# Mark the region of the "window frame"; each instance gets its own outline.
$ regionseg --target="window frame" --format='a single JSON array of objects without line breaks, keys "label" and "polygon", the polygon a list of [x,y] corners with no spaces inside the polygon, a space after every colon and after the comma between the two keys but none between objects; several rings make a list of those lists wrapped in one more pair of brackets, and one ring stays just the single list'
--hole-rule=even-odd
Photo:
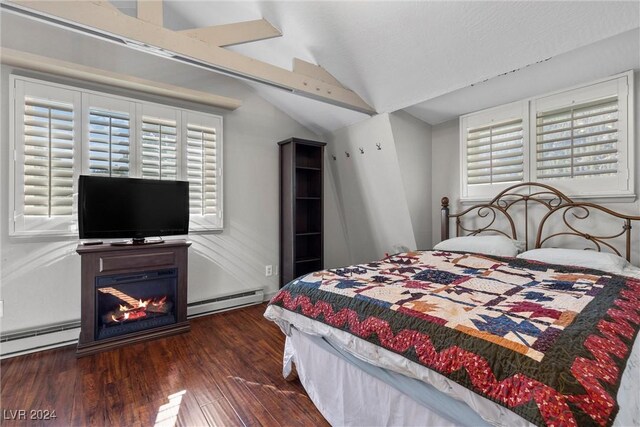
[{"label": "window frame", "polygon": [[[530,180],[548,184],[562,191],[569,196],[578,198],[609,197],[621,197],[635,195],[633,186],[634,150],[634,143],[630,137],[633,133],[634,119],[629,110],[629,105],[633,103],[633,73],[629,76],[625,74],[595,82],[572,89],[534,98],[530,103],[530,120],[534,124],[531,129],[533,141],[537,141],[537,137],[535,124],[538,112],[549,111],[590,102],[610,95],[615,87],[618,100],[618,135],[616,147],[618,155],[618,172],[616,176],[606,177],[552,178],[538,180],[536,176],[530,176]],[[532,143],[529,148],[532,161],[532,171],[538,171],[533,166],[537,160],[536,143]],[[623,101],[624,91],[628,91]]]},{"label": "window frame", "polygon": [[490,183],[488,184],[477,184],[470,187],[466,184],[467,178],[467,138],[469,129],[492,125],[493,123],[498,124],[518,119],[522,119],[523,139],[523,178],[529,176],[529,152],[526,148],[529,143],[529,131],[528,114],[526,114],[527,105],[525,101],[518,101],[503,105],[475,113],[462,116],[460,120],[460,130],[461,152],[460,156],[461,184],[462,188],[461,194],[463,199],[472,200],[480,200],[489,199],[499,192],[515,184],[517,182]]},{"label": "window frame", "polygon": [[[11,75],[10,82],[10,119],[9,128],[11,160],[9,170],[9,195],[10,221],[9,236],[48,236],[71,235],[77,234],[77,220],[73,222],[73,218],[77,216],[77,182],[81,167],[81,153],[78,153],[78,146],[81,142],[82,128],[81,93],[73,88],[32,79],[15,79]],[[27,86],[33,86],[29,93],[36,93],[42,97],[54,97],[65,102],[61,92],[67,92],[67,96],[71,97],[72,101],[65,101],[73,104],[74,114],[74,145],[73,196],[72,215],[43,218],[39,217],[25,218],[24,211],[24,150],[18,150],[18,137],[22,142],[20,147],[24,147],[24,102]],[[15,121],[20,117],[22,119],[19,127]],[[19,196],[21,202],[17,201]]]},{"label": "window frame", "polygon": [[[128,178],[142,178],[141,137],[143,112],[151,116],[155,113],[168,112],[176,117],[177,160],[177,180],[186,180],[184,153],[186,149],[186,121],[182,121],[190,114],[195,114],[220,125],[216,130],[217,140],[216,149],[217,161],[216,165],[217,183],[216,194],[218,202],[218,213],[215,218],[203,218],[194,223],[190,218],[189,233],[217,232],[223,230],[223,181],[222,148],[224,144],[223,131],[224,118],[220,115],[156,102],[151,102],[127,96],[116,95],[101,91],[88,89],[12,73],[9,77],[9,136],[10,140],[9,191],[9,236],[18,238],[39,237],[77,237],[78,228],[77,213],[77,182],[79,174],[89,174],[89,114],[90,108],[123,110],[117,106],[128,105],[130,116],[130,166]],[[23,122],[17,124],[17,120],[24,120],[24,85],[31,85],[36,88],[45,87],[53,91],[67,91],[76,94],[74,102],[74,187],[72,216],[29,218],[35,225],[27,228],[20,220],[18,213],[24,209],[24,165],[19,163],[24,151]],[[96,106],[89,102],[92,98],[100,104]]]},{"label": "window frame", "polygon": [[[523,154],[525,163],[523,170],[523,182],[534,182],[547,183],[559,189],[572,198],[581,199],[635,200],[635,170],[634,131],[635,127],[634,106],[634,70],[537,96],[460,116],[459,121],[460,173],[460,201],[465,202],[475,202],[491,200],[497,193],[518,182],[494,184],[467,184],[467,137],[468,129],[506,120],[510,112],[514,119],[520,111],[523,122]],[[616,84],[619,109],[619,134],[617,148],[619,155],[619,173],[608,180],[596,177],[537,179],[536,122],[538,111],[551,110],[570,106],[572,102],[577,104],[596,99],[606,93],[613,94],[606,90]],[[610,190],[613,177],[618,185],[615,190]]]}]

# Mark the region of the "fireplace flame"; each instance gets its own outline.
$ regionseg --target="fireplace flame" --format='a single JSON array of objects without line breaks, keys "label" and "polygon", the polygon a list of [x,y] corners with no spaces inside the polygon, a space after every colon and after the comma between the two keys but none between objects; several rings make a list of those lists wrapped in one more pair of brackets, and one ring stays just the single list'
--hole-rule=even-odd
[{"label": "fireplace flame", "polygon": [[103,318],[110,323],[119,323],[130,320],[133,320],[145,317],[148,315],[168,313],[172,307],[167,302],[167,295],[155,298],[133,300],[128,304],[119,304],[118,308]]}]

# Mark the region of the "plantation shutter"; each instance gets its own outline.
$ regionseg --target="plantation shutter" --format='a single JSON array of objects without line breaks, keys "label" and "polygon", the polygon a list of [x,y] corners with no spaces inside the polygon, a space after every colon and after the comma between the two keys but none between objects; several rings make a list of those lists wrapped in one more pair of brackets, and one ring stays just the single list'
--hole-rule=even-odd
[{"label": "plantation shutter", "polygon": [[523,122],[521,118],[500,123],[467,129],[466,141],[467,185],[487,184],[522,181],[524,172],[523,137]]},{"label": "plantation shutter", "polygon": [[96,175],[102,175],[116,177],[124,177],[129,176],[130,170],[131,149],[130,144],[130,114],[123,112],[116,112],[95,108],[89,108],[88,154],[89,168],[89,173]]},{"label": "plantation shutter", "polygon": [[536,166],[538,179],[608,176],[616,175],[618,171],[618,151],[619,129],[618,96],[612,96],[556,110],[536,112]]},{"label": "plantation shutter", "polygon": [[13,159],[9,200],[10,221],[9,236],[77,235],[77,184],[80,173],[109,177],[126,177],[189,181],[190,196],[190,231],[220,230],[223,226],[222,191],[222,117],[215,115],[171,107],[12,75],[10,79],[10,148]]},{"label": "plantation shutter", "polygon": [[24,187],[22,212],[24,216],[52,217],[57,216],[71,216],[73,212],[75,123],[73,103],[60,102],[56,100],[24,95],[23,133],[23,177]]},{"label": "plantation shutter", "polygon": [[187,178],[190,184],[190,213],[193,215],[214,215],[218,214],[217,192],[217,161],[216,128],[202,126],[195,124],[187,123]]},{"label": "plantation shutter", "polygon": [[169,180],[176,180],[178,176],[178,159],[177,124],[175,120],[162,119],[157,117],[143,116],[141,126],[141,169],[143,178]]}]

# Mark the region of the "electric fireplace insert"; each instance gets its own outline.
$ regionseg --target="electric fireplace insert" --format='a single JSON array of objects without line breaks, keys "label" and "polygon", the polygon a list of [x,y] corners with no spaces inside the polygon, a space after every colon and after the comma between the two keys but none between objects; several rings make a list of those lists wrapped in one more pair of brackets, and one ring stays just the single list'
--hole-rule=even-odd
[{"label": "electric fireplace insert", "polygon": [[154,271],[96,277],[96,304],[95,339],[99,340],[152,328],[176,323],[175,308],[177,277],[177,269],[173,268]]}]

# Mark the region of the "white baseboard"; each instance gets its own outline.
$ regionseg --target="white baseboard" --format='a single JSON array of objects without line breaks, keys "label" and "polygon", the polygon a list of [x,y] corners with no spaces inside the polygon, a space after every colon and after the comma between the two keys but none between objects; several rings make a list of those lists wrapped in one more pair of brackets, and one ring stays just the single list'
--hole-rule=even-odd
[{"label": "white baseboard", "polygon": [[7,341],[0,343],[0,359],[8,358],[31,353],[69,345],[77,343],[80,332],[80,327],[71,329],[38,335]]}]

